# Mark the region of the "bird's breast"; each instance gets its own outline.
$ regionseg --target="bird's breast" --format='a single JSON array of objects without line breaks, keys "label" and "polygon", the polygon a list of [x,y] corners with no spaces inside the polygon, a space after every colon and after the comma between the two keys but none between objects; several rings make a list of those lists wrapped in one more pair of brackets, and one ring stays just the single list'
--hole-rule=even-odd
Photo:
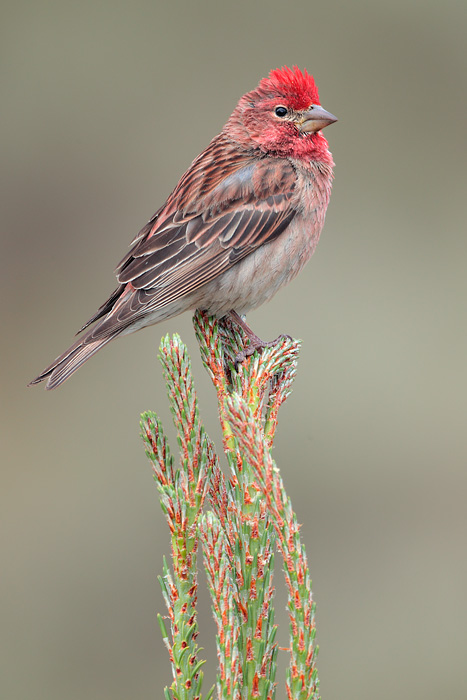
[{"label": "bird's breast", "polygon": [[290,282],[302,269],[311,257],[317,245],[323,225],[330,195],[332,174],[330,169],[325,173],[315,170],[311,172],[297,169],[297,197],[294,203],[297,212],[287,229],[280,234],[277,239],[262,245],[228,270],[198,290],[196,305],[211,314],[221,316],[233,309],[239,313],[244,313],[270,300],[279,289]]},{"label": "bird's breast", "polygon": [[297,215],[287,229],[275,240],[265,244],[199,290],[201,296],[198,305],[210,314],[220,316],[233,309],[240,313],[244,313],[270,300],[281,287],[291,281],[301,270],[315,250],[321,229],[316,226],[316,221],[304,220],[303,216]]}]

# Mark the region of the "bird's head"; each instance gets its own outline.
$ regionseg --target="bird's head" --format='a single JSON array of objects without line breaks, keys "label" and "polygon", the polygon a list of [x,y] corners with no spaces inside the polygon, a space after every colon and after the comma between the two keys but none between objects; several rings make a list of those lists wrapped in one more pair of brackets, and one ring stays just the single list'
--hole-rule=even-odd
[{"label": "bird's head", "polygon": [[268,78],[262,79],[256,88],[242,97],[224,129],[228,135],[244,147],[259,149],[266,153],[283,157],[308,158],[327,153],[327,143],[319,131],[338,119],[321,107],[317,87],[312,76],[294,66],[292,70],[286,67],[271,71]]}]

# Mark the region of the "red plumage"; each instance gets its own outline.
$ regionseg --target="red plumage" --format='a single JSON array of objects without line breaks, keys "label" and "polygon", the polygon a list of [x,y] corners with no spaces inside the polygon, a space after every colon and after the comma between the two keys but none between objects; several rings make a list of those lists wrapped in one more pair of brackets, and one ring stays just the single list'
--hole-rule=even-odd
[{"label": "red plumage", "polygon": [[285,66],[279,69],[272,70],[267,78],[262,79],[259,84],[259,88],[265,92],[272,91],[279,91],[286,95],[290,104],[294,109],[299,110],[308,108],[310,104],[320,105],[318,90],[313,77],[306,70],[302,71],[296,66],[291,69]]}]

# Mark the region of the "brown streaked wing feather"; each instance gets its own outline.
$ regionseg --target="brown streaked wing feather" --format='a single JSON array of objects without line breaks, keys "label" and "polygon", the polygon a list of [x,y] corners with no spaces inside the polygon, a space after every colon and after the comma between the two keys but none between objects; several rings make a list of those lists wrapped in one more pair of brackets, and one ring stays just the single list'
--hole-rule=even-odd
[{"label": "brown streaked wing feather", "polygon": [[[167,248],[134,259],[119,276],[119,282],[131,282],[136,289],[148,288],[170,290],[174,293],[173,300],[180,297],[176,292],[176,284],[180,279],[193,276],[197,281],[193,289],[206,283],[215,276],[214,271],[210,272],[205,263],[222,257],[224,261],[223,270],[228,269],[231,265],[247,255],[260,245],[278,236],[290,222],[295,212],[290,206],[289,202],[282,198],[279,207],[266,204],[263,210],[258,206],[245,206],[204,223],[199,232],[188,242],[186,233],[187,223],[180,227],[176,243],[171,243]],[[216,274],[222,271],[216,267]],[[202,266],[203,274],[199,274]]]},{"label": "brown streaked wing feather", "polygon": [[106,301],[97,311],[79,330],[76,334],[77,335],[87,328],[93,323],[99,319],[103,317],[109,313],[115,305],[122,293],[125,285],[121,284],[119,286],[111,295]]},{"label": "brown streaked wing feather", "polygon": [[158,248],[163,247],[166,243],[163,236],[160,242],[157,241],[166,228],[168,237],[176,224],[182,224],[194,218],[202,209],[199,204],[207,194],[213,190],[222,180],[244,166],[246,161],[251,161],[251,158],[238,151],[222,133],[213,139],[206,149],[195,159],[190,167],[182,177],[165,204],[154,215],[135,237],[132,242],[132,249],[125,255],[116,268],[117,276],[133,258],[145,253],[144,245],[154,238],[153,244]]},{"label": "brown streaked wing feather", "polygon": [[152,218],[139,232],[134,238],[131,243],[132,248],[128,252],[122,259],[115,268],[115,272],[118,276],[118,274],[126,265],[128,261],[132,259],[134,250],[139,242],[146,239],[152,229],[154,225],[154,222],[157,218],[163,207],[161,207]]},{"label": "brown streaked wing feather", "polygon": [[[117,277],[121,284],[131,283],[138,291],[126,299],[124,294],[114,307],[114,323],[127,325],[148,311],[156,310],[190,293],[231,267],[259,246],[277,237],[290,223],[295,213],[293,202],[296,175],[292,165],[286,160],[239,153],[222,133],[194,162],[168,199],[166,204],[140,233],[133,248],[119,265]],[[104,321],[96,331],[100,337],[108,324]]]},{"label": "brown streaked wing feather", "polygon": [[[189,294],[231,267],[255,249],[257,245],[244,243],[237,246],[226,246],[220,235],[212,244],[198,249],[193,242],[185,247],[191,251],[178,265],[170,265],[168,270],[160,273],[166,261],[162,261],[131,282],[136,290],[121,298],[110,316],[99,324],[90,337],[94,340],[105,337],[110,333],[119,332],[147,313],[161,308]],[[257,233],[264,239],[264,231],[270,231],[267,213],[249,212],[248,223],[254,215]],[[275,219],[274,234],[279,235],[288,226],[294,215],[294,209],[283,213],[279,220]],[[247,218],[245,213],[239,222]],[[270,235],[266,240],[273,240]]]}]

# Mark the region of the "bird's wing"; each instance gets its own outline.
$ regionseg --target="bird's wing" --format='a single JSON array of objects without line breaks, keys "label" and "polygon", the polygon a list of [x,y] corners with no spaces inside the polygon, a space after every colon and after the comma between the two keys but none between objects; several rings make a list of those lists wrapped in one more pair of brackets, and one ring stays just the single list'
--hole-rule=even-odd
[{"label": "bird's wing", "polygon": [[[120,326],[127,326],[144,314],[168,305],[189,294],[231,267],[258,247],[276,238],[290,223],[296,212],[294,205],[296,174],[292,165],[283,159],[240,154],[221,134],[193,163],[163,207],[134,240],[132,248],[119,265],[116,272],[120,286],[120,299],[114,304],[111,313],[95,329],[94,338],[102,336]],[[129,282],[132,293],[128,293]]]}]

